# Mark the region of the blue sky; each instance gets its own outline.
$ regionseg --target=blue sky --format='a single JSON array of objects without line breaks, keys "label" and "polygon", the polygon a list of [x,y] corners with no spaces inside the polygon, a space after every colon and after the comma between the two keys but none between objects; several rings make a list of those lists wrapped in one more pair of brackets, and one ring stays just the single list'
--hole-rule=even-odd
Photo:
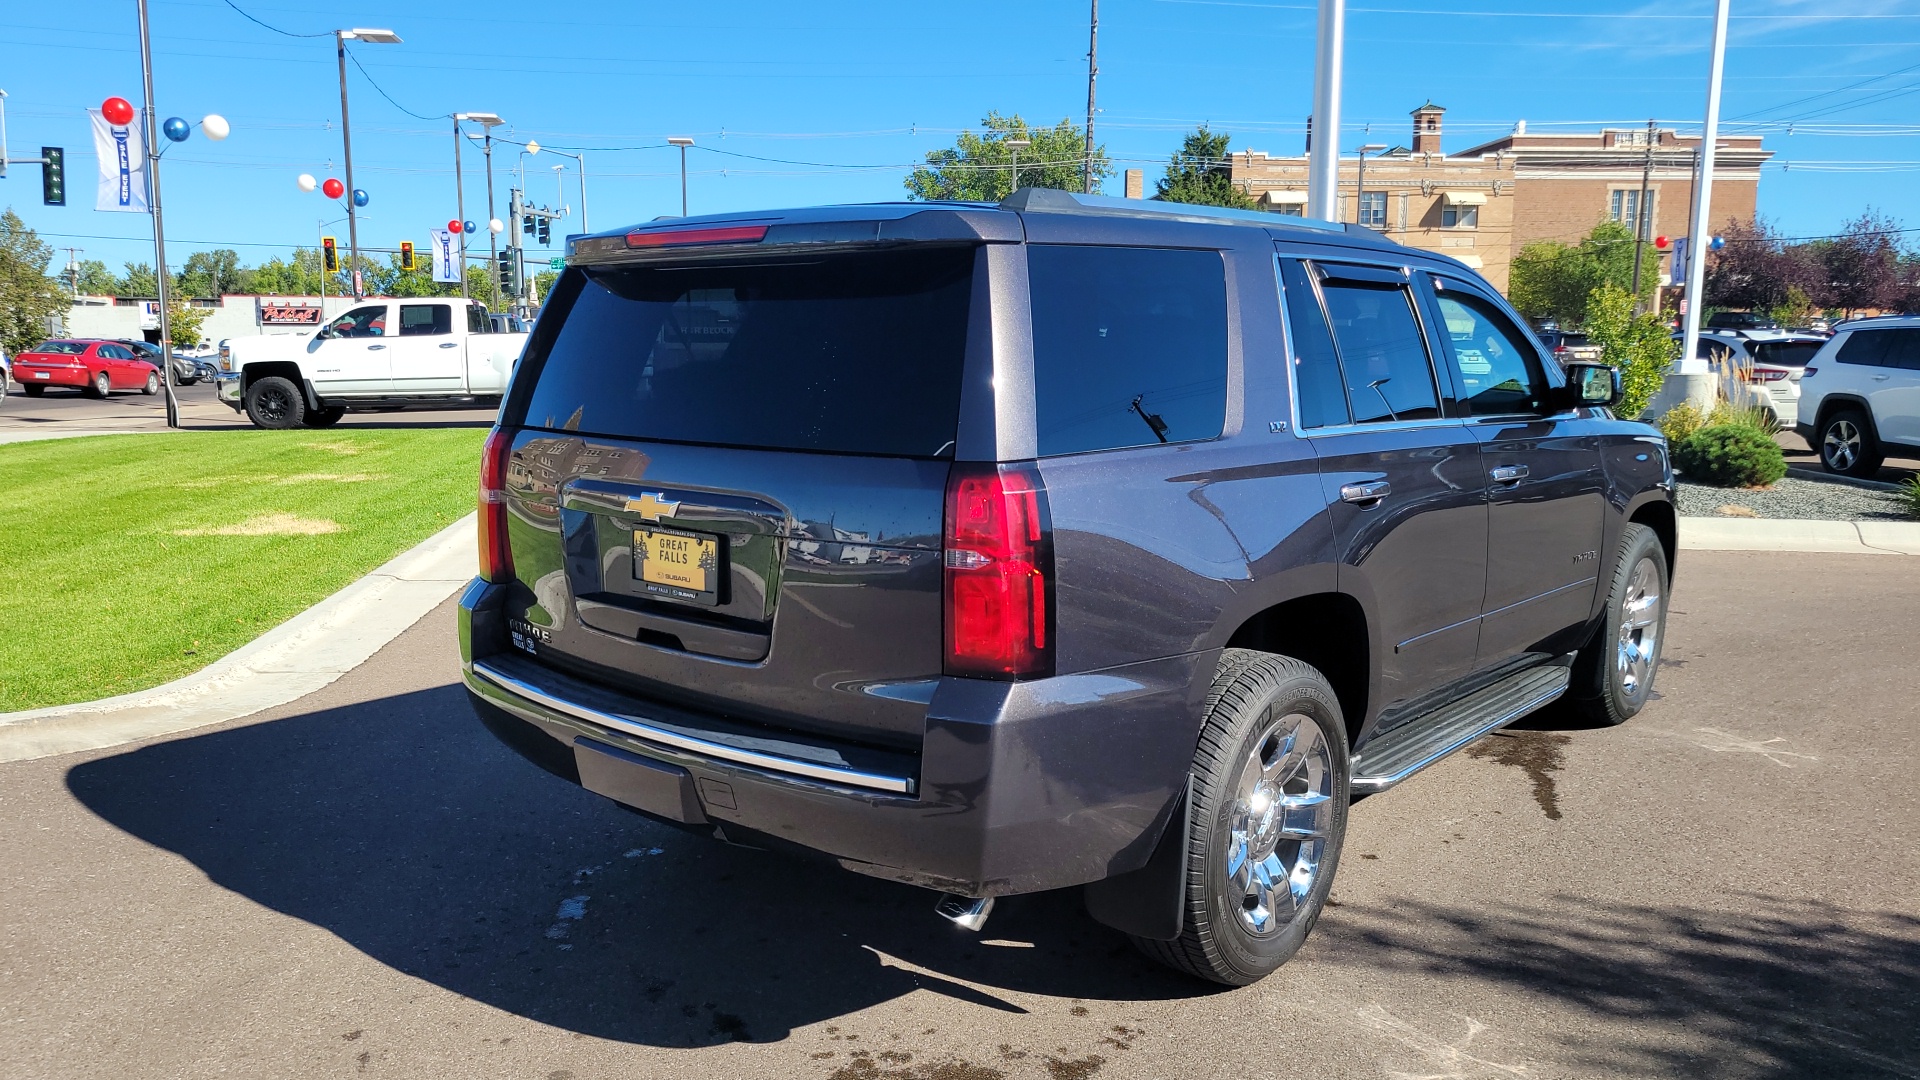
[{"label": "blue sky", "polygon": [[[598,230],[678,212],[678,158],[664,137],[689,134],[692,212],[900,198],[907,167],[994,108],[1040,122],[1085,118],[1086,3],[979,2],[935,7],[868,2],[681,4],[603,0],[441,0],[313,5],[280,0],[234,0],[255,18],[294,33],[322,33],[338,26],[392,27],[404,44],[350,46],[380,90],[349,64],[357,181],[373,199],[362,219],[362,243],[392,247],[454,217],[451,111],[499,112],[508,137],[586,150],[592,223]],[[1448,108],[1446,148],[1457,151],[1527,120],[1530,126],[1665,123],[1696,127],[1703,112],[1712,0],[1455,0],[1349,0],[1345,144],[1407,141],[1410,110],[1429,98]],[[1790,236],[1830,233],[1869,204],[1900,217],[1920,189],[1920,1],[1735,0],[1723,118],[1762,123],[1777,159],[1761,181],[1761,212]],[[297,191],[297,174],[340,175],[338,82],[330,38],[288,38],[250,22],[222,0],[151,0],[160,116],[225,114],[234,132],[223,144],[196,138],[170,152],[162,168],[172,263],[203,247],[234,246],[248,263],[315,241],[320,221],[341,216],[323,196]],[[1113,157],[1155,175],[1185,130],[1202,121],[1232,133],[1234,147],[1296,154],[1311,93],[1315,4],[1309,0],[1107,0],[1102,4],[1098,136]],[[69,150],[70,206],[41,207],[37,167],[15,166],[0,196],[51,242],[108,262],[152,261],[145,218],[91,209],[95,164],[84,110],[114,93],[140,102],[133,0],[69,0],[57,5],[8,4],[0,15],[0,76],[14,157],[56,144]],[[557,202],[554,155],[526,158],[533,200]],[[485,187],[479,154],[466,152],[468,216],[479,220]],[[502,218],[517,148],[496,144],[495,179]],[[560,231],[578,230],[578,187],[569,161],[565,200],[577,210]]]}]

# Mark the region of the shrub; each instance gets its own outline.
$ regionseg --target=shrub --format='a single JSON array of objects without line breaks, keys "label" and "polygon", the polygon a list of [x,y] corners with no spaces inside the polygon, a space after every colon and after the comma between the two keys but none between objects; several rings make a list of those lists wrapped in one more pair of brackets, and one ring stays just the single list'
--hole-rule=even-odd
[{"label": "shrub", "polygon": [[1762,487],[1772,485],[1786,474],[1786,464],[1781,449],[1769,436],[1751,427],[1733,423],[1701,428],[1672,449],[1673,462],[1687,480],[1722,487]]},{"label": "shrub", "polygon": [[1771,435],[1776,427],[1774,415],[1767,407],[1754,405],[1739,405],[1723,398],[1717,401],[1705,418],[1704,427],[1718,427],[1729,426],[1749,428],[1763,435]]},{"label": "shrub", "polygon": [[1903,483],[1901,494],[1906,503],[1909,514],[1916,517],[1920,517],[1920,476],[1907,478]]},{"label": "shrub", "polygon": [[1672,339],[1665,321],[1657,315],[1633,315],[1634,300],[1630,292],[1612,285],[1601,285],[1588,296],[1585,327],[1590,341],[1603,349],[1602,361],[1620,370],[1622,381],[1622,399],[1614,411],[1624,418],[1637,418],[1659,392],[1667,371],[1677,357],[1679,346]]},{"label": "shrub", "polygon": [[1676,447],[1696,432],[1709,425],[1707,416],[1696,406],[1688,402],[1682,402],[1667,411],[1658,421],[1658,426],[1670,445]]}]

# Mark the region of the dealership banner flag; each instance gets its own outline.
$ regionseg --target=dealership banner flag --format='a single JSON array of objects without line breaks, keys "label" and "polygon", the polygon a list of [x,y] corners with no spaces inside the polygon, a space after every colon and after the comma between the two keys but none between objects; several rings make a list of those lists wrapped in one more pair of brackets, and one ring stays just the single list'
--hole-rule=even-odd
[{"label": "dealership banner flag", "polygon": [[443,229],[434,229],[430,231],[434,269],[433,280],[437,283],[456,283],[460,281],[458,244],[451,231]]},{"label": "dealership banner flag", "polygon": [[109,123],[98,109],[90,109],[96,152],[100,171],[95,210],[146,213],[149,209],[146,150],[142,136],[143,117],[136,111],[134,124],[118,125]]}]

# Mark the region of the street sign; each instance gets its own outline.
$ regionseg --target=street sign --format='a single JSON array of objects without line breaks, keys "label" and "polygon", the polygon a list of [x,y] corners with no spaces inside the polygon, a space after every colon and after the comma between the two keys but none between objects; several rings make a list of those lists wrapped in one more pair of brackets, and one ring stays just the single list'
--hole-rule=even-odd
[{"label": "street sign", "polygon": [[551,257],[548,264],[550,269],[560,270],[565,268],[565,257]]}]

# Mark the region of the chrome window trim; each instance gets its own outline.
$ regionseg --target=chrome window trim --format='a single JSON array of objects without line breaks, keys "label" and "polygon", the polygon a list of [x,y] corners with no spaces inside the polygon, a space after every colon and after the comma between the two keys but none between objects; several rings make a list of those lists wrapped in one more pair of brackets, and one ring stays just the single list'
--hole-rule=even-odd
[{"label": "chrome window trim", "polygon": [[850,768],[840,768],[729,746],[655,727],[641,718],[605,712],[560,699],[523,680],[517,679],[476,660],[468,667],[471,676],[552,711],[674,749],[787,777],[797,777],[866,790],[913,796],[916,788],[915,779],[876,774]]}]

